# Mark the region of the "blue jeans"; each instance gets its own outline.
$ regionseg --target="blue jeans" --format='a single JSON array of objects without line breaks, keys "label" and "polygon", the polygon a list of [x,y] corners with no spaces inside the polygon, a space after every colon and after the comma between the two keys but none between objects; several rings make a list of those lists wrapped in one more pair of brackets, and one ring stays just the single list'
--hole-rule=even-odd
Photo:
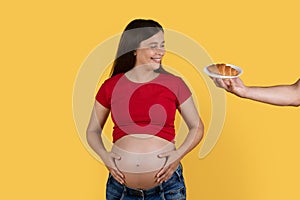
[{"label": "blue jeans", "polygon": [[182,172],[182,166],[180,163],[178,167],[169,180],[163,183],[150,189],[144,190],[130,188],[126,186],[121,184],[117,181],[110,175],[109,175],[106,187],[106,200],[186,200],[186,189]]}]

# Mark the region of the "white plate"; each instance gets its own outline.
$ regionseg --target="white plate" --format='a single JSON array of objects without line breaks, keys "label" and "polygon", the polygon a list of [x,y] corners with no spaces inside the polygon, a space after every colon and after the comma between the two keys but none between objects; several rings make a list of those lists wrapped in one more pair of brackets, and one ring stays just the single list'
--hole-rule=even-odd
[{"label": "white plate", "polygon": [[244,71],[240,68],[234,65],[230,64],[226,64],[226,65],[231,67],[238,71],[238,75],[234,76],[228,76],[217,74],[210,72],[207,68],[212,65],[212,64],[208,66],[207,66],[203,69],[206,74],[211,77],[218,78],[226,79],[229,78],[236,78],[240,76],[243,72]]}]

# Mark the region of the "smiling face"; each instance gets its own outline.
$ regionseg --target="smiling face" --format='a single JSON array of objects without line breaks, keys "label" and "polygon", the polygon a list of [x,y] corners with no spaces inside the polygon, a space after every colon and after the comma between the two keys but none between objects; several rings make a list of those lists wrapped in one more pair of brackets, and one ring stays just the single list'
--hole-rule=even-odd
[{"label": "smiling face", "polygon": [[160,30],[158,33],[147,39],[141,42],[139,47],[136,51],[136,61],[135,66],[145,66],[149,67],[154,70],[159,68],[162,59],[165,53],[164,43],[164,33]]}]

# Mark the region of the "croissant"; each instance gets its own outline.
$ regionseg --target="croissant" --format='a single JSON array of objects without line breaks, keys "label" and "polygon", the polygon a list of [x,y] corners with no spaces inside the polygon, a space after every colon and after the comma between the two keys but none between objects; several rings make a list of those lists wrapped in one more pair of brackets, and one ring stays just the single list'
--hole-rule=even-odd
[{"label": "croissant", "polygon": [[226,76],[235,76],[239,74],[239,72],[235,69],[227,65],[222,63],[223,64],[214,64],[208,67],[207,69],[212,73],[221,75]]}]

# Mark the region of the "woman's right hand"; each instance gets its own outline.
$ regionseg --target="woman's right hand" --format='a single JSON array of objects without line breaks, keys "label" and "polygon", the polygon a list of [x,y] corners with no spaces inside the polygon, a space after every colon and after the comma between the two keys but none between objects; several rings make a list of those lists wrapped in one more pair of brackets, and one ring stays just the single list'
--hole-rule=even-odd
[{"label": "woman's right hand", "polygon": [[120,160],[121,158],[120,156],[113,152],[106,152],[105,155],[102,156],[102,159],[107,168],[112,176],[120,183],[123,184],[125,183],[124,175],[122,173],[117,167],[115,163],[115,160]]}]

